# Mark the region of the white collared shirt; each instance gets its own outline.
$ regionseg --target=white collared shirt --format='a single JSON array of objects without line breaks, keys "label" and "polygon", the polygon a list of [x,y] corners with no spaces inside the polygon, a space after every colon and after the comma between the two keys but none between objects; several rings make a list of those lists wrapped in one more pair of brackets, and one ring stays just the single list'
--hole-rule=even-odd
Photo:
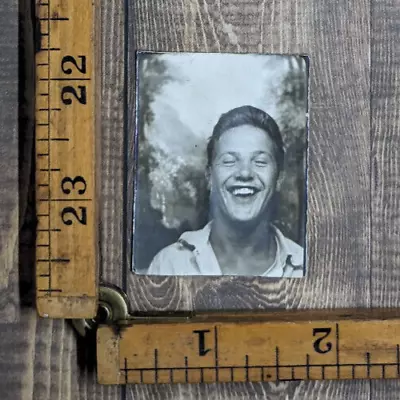
[{"label": "white collared shirt", "polygon": [[[223,275],[217,259],[209,240],[211,225],[211,221],[203,229],[195,231],[190,231],[183,233],[177,242],[161,250],[154,258],[147,272],[148,275],[208,275],[210,276]],[[260,276],[271,277],[291,277],[296,278],[304,276],[304,253],[303,248],[291,240],[285,237],[279,229],[272,225],[275,235],[277,250],[275,260],[273,264]]]}]

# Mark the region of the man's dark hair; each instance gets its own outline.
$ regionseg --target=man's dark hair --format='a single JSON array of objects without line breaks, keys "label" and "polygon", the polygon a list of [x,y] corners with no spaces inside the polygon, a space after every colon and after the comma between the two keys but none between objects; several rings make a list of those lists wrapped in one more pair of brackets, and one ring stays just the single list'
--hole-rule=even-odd
[{"label": "man's dark hair", "polygon": [[284,155],[284,149],[282,137],[278,126],[274,119],[265,112],[252,106],[246,105],[231,110],[226,113],[222,114],[219,120],[215,126],[212,135],[209,140],[207,147],[207,167],[211,166],[214,154],[214,150],[216,143],[224,132],[230,129],[245,125],[250,125],[263,130],[271,139],[274,143],[276,148],[275,156],[279,171],[281,171],[283,167]]}]

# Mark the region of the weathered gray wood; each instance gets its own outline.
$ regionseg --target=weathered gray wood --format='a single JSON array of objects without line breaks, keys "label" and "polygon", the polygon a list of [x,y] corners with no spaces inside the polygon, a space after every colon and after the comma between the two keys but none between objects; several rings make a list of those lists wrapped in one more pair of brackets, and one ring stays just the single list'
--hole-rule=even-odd
[{"label": "weathered gray wood", "polygon": [[[399,104],[399,54],[396,46],[399,27],[399,0],[372,0],[372,20],[370,20],[370,1],[337,2],[306,0],[269,2],[236,0],[228,2],[167,0],[161,3],[155,0],[141,0],[129,3],[130,34],[138,47],[154,50],[269,51],[289,52],[302,51],[311,54],[312,80],[310,149],[309,246],[310,278],[304,283],[265,284],[262,280],[198,280],[137,278],[128,273],[128,291],[135,309],[152,310],[286,307],[290,308],[376,306],[398,306],[397,265],[399,261],[398,200],[396,140],[398,136]],[[0,399],[79,399],[125,399],[124,390],[96,385],[94,374],[87,366],[80,369],[78,359],[86,353],[67,322],[38,320],[33,309],[22,310],[20,323],[0,325]],[[123,245],[124,229],[123,200],[123,36],[124,16],[122,0],[102,2],[101,22],[102,26],[102,183],[101,258],[102,280],[124,286],[124,262]],[[395,381],[377,382],[356,381],[352,382],[308,382],[273,384],[230,384],[158,386],[128,386],[126,399],[225,399],[263,398],[268,399],[389,399],[397,397],[399,386]],[[24,193],[23,207],[28,213],[25,224],[22,277],[27,289],[32,281],[32,243],[34,227],[33,209]],[[27,135],[22,172],[26,177],[30,167],[29,134]],[[132,106],[134,91],[129,87],[128,95]],[[128,129],[133,129],[133,115],[129,115]],[[369,63],[370,40],[372,40],[372,63]],[[128,74],[132,73],[132,47]],[[32,298],[23,292],[25,304]],[[370,116],[372,124],[372,137],[370,137]],[[4,1],[0,10],[6,10]]]},{"label": "weathered gray wood", "polygon": [[101,27],[101,45],[100,49],[101,65],[101,156],[101,217],[100,232],[101,252],[100,256],[101,268],[101,280],[123,287],[122,277],[123,273],[123,229],[125,218],[123,214],[124,202],[124,104],[124,37],[125,17],[123,0],[101,1],[100,19]]},{"label": "weathered gray wood", "polygon": [[[371,230],[371,294],[372,307],[400,307],[400,270],[400,174],[399,153],[398,149],[400,141],[400,54],[398,40],[400,29],[400,2],[396,0],[372,0],[371,51],[371,137],[372,143],[371,166],[372,221]],[[399,397],[400,385],[398,380],[387,382],[371,382],[371,399],[393,399]]]},{"label": "weathered gray wood", "polygon": [[79,367],[78,358],[78,349],[80,358],[84,358],[89,349],[76,346],[82,339],[77,339],[76,334],[67,322],[60,320],[46,320],[37,318],[35,310],[27,309],[21,312],[20,322],[14,324],[0,325],[1,334],[0,349],[0,392],[2,400],[63,400],[116,399],[120,398],[118,387],[105,387],[97,384],[94,370],[88,370],[89,361],[84,359],[86,366]]},{"label": "weathered gray wood", "polygon": [[[133,48],[160,51],[210,51],[304,53],[311,56],[311,77],[308,254],[308,276],[305,280],[288,281],[220,277],[216,278],[145,278],[128,275],[128,293],[136,308],[151,310],[166,310],[192,308],[197,310],[224,309],[313,308],[369,306],[370,242],[370,206],[369,174],[370,166],[369,99],[370,87],[369,52],[370,46],[369,23],[369,0],[333,3],[329,1],[288,1],[270,2],[237,0],[228,2],[199,1],[185,2],[170,0],[161,4],[154,0],[130,2],[131,43]],[[155,387],[133,386],[128,389],[128,398],[185,398],[189,397],[228,398],[344,398],[351,396],[369,399],[369,382],[316,382],[311,383],[269,384],[205,385],[170,387],[166,386]],[[129,110],[133,110],[133,56],[131,52],[129,72]],[[133,133],[133,115],[128,130]]]},{"label": "weathered gray wood", "polygon": [[[34,306],[34,268],[35,214],[33,193],[34,183],[32,151],[33,123],[32,113],[34,100],[32,88],[34,87],[33,72],[29,66],[33,61],[33,22],[31,18],[31,0],[20,1],[22,30],[21,35],[23,55],[27,68],[27,91],[25,95],[24,114],[24,130],[21,134],[21,160],[20,164],[21,190],[21,208],[23,217],[20,222],[23,227],[21,233],[20,274],[21,296],[23,306],[20,321],[14,324],[0,324],[0,399],[5,400],[88,400],[92,399],[113,400],[121,398],[121,389],[117,387],[108,387],[101,386],[96,383],[93,337],[90,344],[76,335],[69,322],[57,320],[47,320],[38,318]],[[107,139],[107,134],[112,131],[122,136],[123,120],[123,14],[122,1],[109,2],[104,1],[101,5],[102,34],[104,35],[101,61],[102,81],[102,113],[105,161],[102,165],[105,174],[110,175],[109,185],[117,175],[118,186],[122,192],[122,159],[119,148],[110,149],[111,141]],[[113,247],[121,249],[120,237],[115,238],[114,233],[121,235],[122,231],[115,228],[113,219],[110,212],[114,206],[112,202],[114,187],[106,186],[107,194],[104,200],[102,234],[103,247],[106,251],[101,264],[101,275],[107,282],[121,285],[122,270],[120,262],[121,250],[113,253]],[[7,8],[8,1],[0,4],[0,31],[2,32],[3,16],[10,18],[12,9]],[[4,42],[10,44],[18,37],[16,32],[0,38],[0,50]],[[17,92],[17,83],[5,87],[12,94]],[[113,167],[112,162],[120,158],[120,169]],[[9,109],[2,104],[0,116]],[[115,90],[119,83],[120,92]],[[121,196],[116,199],[122,203]],[[0,64],[3,59],[0,53]],[[0,69],[0,80],[3,75]],[[122,221],[122,213],[118,216]]]},{"label": "weathered gray wood", "polygon": [[0,178],[0,307],[0,322],[14,322],[18,317],[18,242],[19,220],[18,169],[18,13],[18,2],[14,0],[5,0],[0,3],[0,135],[0,167],[2,172]]}]

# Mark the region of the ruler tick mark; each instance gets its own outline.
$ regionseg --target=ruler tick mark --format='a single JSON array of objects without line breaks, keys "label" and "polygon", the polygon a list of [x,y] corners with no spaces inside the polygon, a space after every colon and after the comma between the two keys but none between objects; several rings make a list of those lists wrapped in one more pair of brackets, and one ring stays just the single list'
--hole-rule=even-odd
[{"label": "ruler tick mark", "polygon": [[184,359],[185,365],[185,383],[188,383],[188,358],[186,355]]},{"label": "ruler tick mark", "polygon": [[67,17],[43,17],[38,19],[41,21],[47,21],[45,22],[52,21],[67,21],[70,19]]},{"label": "ruler tick mark", "polygon": [[337,375],[337,379],[341,378],[340,377],[340,368],[339,349],[339,324],[337,323],[335,327],[336,343],[336,363]]},{"label": "ruler tick mark", "polygon": [[63,141],[68,142],[69,140],[69,138],[49,138],[51,139],[47,138],[41,138],[36,140],[41,142],[48,141],[46,142],[50,141]]},{"label": "ruler tick mark", "polygon": [[309,381],[310,378],[310,358],[309,354],[306,354],[306,376]]},{"label": "ruler tick mark", "polygon": [[124,362],[125,367],[124,372],[125,370],[125,382],[127,385],[128,381],[128,362],[126,356]]},{"label": "ruler tick mark", "polygon": [[[69,78],[53,77],[55,78],[50,78],[51,81],[89,81],[92,79],[90,78]],[[40,78],[41,81],[47,81],[50,79],[48,78]]]},{"label": "ruler tick mark", "polygon": [[279,377],[279,349],[280,348],[276,347],[275,352],[275,367],[276,375],[276,379],[278,382],[280,378]]},{"label": "ruler tick mark", "polygon": [[218,358],[218,333],[216,325],[214,328],[214,342],[215,340],[214,348],[215,366],[215,372],[216,382],[220,381],[219,380],[219,374],[218,367],[219,363]]},{"label": "ruler tick mark", "polygon": [[370,359],[370,354],[368,351],[366,354],[366,358],[367,366],[366,364],[367,370],[367,378],[370,378],[370,366],[371,368]]},{"label": "ruler tick mark", "polygon": [[154,352],[154,373],[155,383],[158,383],[158,349],[155,349]]},{"label": "ruler tick mark", "polygon": [[43,202],[90,202],[93,200],[91,199],[56,199],[44,198],[40,198],[42,199],[38,199],[38,201]]},{"label": "ruler tick mark", "polygon": [[36,111],[42,112],[55,111],[61,111],[61,108],[50,108],[50,110],[47,106],[47,108],[41,108]]}]

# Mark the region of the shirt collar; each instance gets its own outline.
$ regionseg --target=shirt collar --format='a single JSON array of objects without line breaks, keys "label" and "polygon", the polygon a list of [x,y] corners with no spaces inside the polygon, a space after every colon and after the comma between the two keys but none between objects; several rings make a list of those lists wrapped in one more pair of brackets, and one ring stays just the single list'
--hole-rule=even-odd
[{"label": "shirt collar", "polygon": [[[303,249],[294,242],[284,236],[283,234],[276,226],[272,225],[277,243],[277,253],[276,258],[272,266],[265,274],[269,276],[273,270],[273,276],[283,276],[286,268],[290,266],[294,270],[303,269]],[[202,264],[205,259],[205,252],[212,256],[212,264],[218,263],[214,252],[209,241],[212,221],[211,221],[200,230],[196,231],[189,231],[182,234],[179,241],[182,245],[192,251],[198,260],[199,266],[202,271],[204,269]]]}]

